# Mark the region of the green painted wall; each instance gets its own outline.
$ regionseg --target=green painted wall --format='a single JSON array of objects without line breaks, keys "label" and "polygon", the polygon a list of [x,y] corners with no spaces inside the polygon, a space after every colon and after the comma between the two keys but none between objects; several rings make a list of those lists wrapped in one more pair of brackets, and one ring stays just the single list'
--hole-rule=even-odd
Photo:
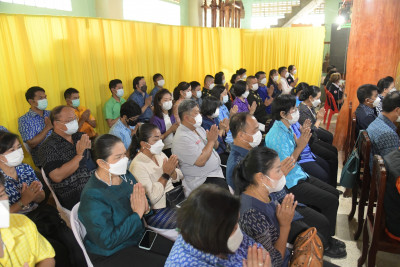
[{"label": "green painted wall", "polygon": [[15,4],[0,2],[0,13],[21,14],[47,15],[69,16],[88,17],[96,17],[95,0],[71,0],[72,7],[72,11],[66,11],[44,8],[40,8],[18,4]]}]

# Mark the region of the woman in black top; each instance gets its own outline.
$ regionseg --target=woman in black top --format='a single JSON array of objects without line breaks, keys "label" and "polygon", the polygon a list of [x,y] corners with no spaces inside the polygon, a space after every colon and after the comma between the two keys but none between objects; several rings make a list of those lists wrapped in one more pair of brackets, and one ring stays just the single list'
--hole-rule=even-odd
[{"label": "woman in black top", "polygon": [[341,78],[341,77],[340,73],[333,73],[330,78],[330,84],[327,88],[329,91],[333,96],[335,100],[338,110],[340,110],[344,101],[344,94],[343,90],[339,85]]}]

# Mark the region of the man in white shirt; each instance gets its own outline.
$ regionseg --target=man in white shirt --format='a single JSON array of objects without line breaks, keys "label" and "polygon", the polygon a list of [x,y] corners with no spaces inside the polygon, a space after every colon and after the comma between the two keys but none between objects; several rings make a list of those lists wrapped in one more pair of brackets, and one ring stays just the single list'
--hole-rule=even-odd
[{"label": "man in white shirt", "polygon": [[178,107],[178,112],[181,122],[175,134],[172,147],[172,153],[178,156],[180,167],[185,178],[183,182],[185,189],[189,189],[185,193],[187,194],[204,183],[212,183],[228,189],[226,181],[220,166],[221,162],[219,155],[214,148],[218,147],[218,127],[214,124],[207,133],[201,126],[202,118],[197,103],[193,100],[183,100]]},{"label": "man in white shirt", "polygon": [[280,81],[282,88],[282,94],[290,94],[292,88],[288,83],[287,78],[289,75],[288,71],[286,67],[280,67],[278,70],[278,72],[281,78],[280,77]]}]

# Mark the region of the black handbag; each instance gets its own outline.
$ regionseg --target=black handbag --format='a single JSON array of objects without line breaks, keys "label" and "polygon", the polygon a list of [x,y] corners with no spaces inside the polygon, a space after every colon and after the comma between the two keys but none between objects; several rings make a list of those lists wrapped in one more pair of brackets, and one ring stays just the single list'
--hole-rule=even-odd
[{"label": "black handbag", "polygon": [[184,192],[183,187],[184,186],[180,185],[176,187],[166,193],[166,206],[171,208],[175,208],[177,204],[178,204],[185,200],[185,196]]}]

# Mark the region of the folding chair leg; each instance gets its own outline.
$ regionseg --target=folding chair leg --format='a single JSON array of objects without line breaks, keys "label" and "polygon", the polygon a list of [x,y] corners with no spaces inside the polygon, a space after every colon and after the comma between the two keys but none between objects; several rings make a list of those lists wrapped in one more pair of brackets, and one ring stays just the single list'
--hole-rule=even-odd
[{"label": "folding chair leg", "polygon": [[357,203],[357,191],[358,187],[357,184],[355,184],[352,189],[352,207],[350,212],[348,216],[348,221],[351,221],[354,217],[356,209]]},{"label": "folding chair leg", "polygon": [[365,263],[367,256],[368,253],[369,239],[367,226],[368,222],[366,220],[364,224],[363,235],[362,253],[362,254],[358,260],[357,266],[360,267]]}]

